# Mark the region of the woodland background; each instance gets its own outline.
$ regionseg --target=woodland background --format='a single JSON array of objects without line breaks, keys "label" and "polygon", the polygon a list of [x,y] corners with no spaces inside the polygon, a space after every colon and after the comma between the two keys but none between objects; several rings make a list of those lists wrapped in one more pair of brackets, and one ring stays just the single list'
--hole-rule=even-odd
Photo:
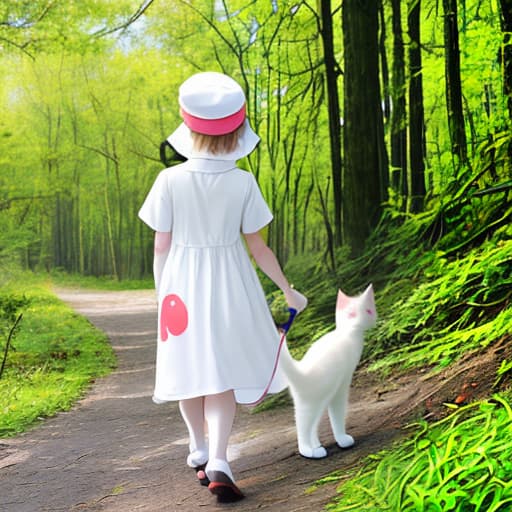
[{"label": "woodland background", "polygon": [[[246,91],[250,121],[262,140],[257,150],[239,164],[254,173],[275,216],[267,238],[295,285],[311,299],[289,336],[297,356],[332,325],[336,288],[351,294],[374,282],[380,319],[365,349],[365,370],[382,376],[405,371],[436,372],[470,356],[474,368],[484,353],[494,352],[493,366],[481,371],[478,398],[491,400],[462,407],[456,418],[431,427],[423,423],[414,439],[399,450],[374,460],[331,510],[422,510],[506,511],[512,501],[512,458],[510,388],[512,380],[512,39],[512,0],[173,0],[116,1],[0,0],[0,310],[3,357],[0,386],[0,433],[20,431],[11,418],[20,399],[19,386],[57,368],[55,380],[62,383],[62,366],[73,359],[68,333],[50,337],[35,356],[27,356],[40,329],[31,324],[29,303],[48,304],[50,299],[21,297],[28,272],[40,276],[73,275],[102,277],[131,288],[139,278],[151,287],[153,233],[137,218],[137,211],[162,166],[158,148],[180,122],[176,99],[178,87],[192,72],[218,70],[237,78]],[[467,392],[443,399],[456,408],[472,400]],[[439,417],[439,410],[425,409],[426,418]],[[30,417],[52,414],[44,407]],[[16,352],[7,353],[16,333]],[[47,308],[37,313],[44,319],[52,313]],[[22,311],[28,311],[19,328]]]},{"label": "woodland background", "polygon": [[[1,73],[0,180],[1,254],[29,269],[53,269],[125,279],[146,276],[151,272],[151,234],[135,216],[159,169],[159,145],[180,122],[176,99],[178,85],[193,72],[218,69],[239,79],[247,93],[250,119],[263,140],[257,151],[241,164],[255,173],[276,218],[268,237],[283,263],[295,255],[326,251],[328,265],[335,267],[335,250],[345,244],[360,255],[370,232],[378,225],[386,209],[402,217],[448,204],[454,196],[464,197],[464,209],[476,197],[489,200],[506,198],[510,187],[510,120],[512,113],[512,51],[509,44],[512,10],[509,1],[367,1],[341,2],[241,1],[146,1],[142,3],[95,1],[67,2],[35,1],[2,2],[0,14]],[[477,219],[469,219],[460,236],[468,235]],[[480,206],[478,216],[487,215]]]}]

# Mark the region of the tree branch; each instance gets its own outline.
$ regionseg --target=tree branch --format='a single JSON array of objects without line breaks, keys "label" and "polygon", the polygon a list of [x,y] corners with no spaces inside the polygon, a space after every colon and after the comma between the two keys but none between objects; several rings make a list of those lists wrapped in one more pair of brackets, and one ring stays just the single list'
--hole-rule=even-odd
[{"label": "tree branch", "polygon": [[123,23],[115,27],[110,29],[106,28],[106,27],[97,31],[93,34],[93,37],[103,37],[119,31],[124,31],[131,25],[139,19],[148,9],[152,4],[154,0],[144,0],[138,8],[134,14]]},{"label": "tree branch", "polygon": [[144,159],[156,162],[161,163],[161,162],[160,158],[154,157],[138,151],[133,149],[129,149],[128,151]]},{"label": "tree branch", "polygon": [[21,313],[17,318],[10,330],[5,347],[4,352],[2,363],[0,369],[0,378],[1,380],[5,367],[10,346],[16,329],[18,325],[22,318],[23,314]]},{"label": "tree branch", "polygon": [[22,196],[20,197],[14,197],[0,201],[0,211],[9,209],[11,207],[11,203],[15,201],[33,201],[36,199],[49,199],[53,197],[54,196]]},{"label": "tree branch", "polygon": [[110,160],[115,163],[118,163],[118,159],[114,156],[110,155],[110,154],[103,150],[86,145],[80,144],[76,144],[80,147],[90,150],[99,154],[103,156],[107,159]]}]

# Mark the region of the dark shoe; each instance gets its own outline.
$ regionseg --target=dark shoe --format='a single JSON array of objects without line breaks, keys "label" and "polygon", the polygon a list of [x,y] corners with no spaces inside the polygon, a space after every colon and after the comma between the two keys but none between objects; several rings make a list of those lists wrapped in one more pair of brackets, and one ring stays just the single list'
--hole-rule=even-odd
[{"label": "dark shoe", "polygon": [[208,488],[211,493],[217,496],[217,501],[221,503],[230,503],[242,500],[245,496],[229,477],[228,475],[221,471],[214,471],[209,471],[210,481]]},{"label": "dark shoe", "polygon": [[205,472],[206,464],[204,464],[193,468],[195,471],[199,482],[201,486],[209,487],[210,481],[208,477]]}]

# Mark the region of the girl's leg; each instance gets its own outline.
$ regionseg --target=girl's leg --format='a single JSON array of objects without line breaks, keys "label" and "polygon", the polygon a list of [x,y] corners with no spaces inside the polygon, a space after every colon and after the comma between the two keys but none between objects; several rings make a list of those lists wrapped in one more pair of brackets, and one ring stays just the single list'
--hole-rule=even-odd
[{"label": "girl's leg", "polygon": [[204,404],[204,413],[208,425],[209,441],[209,452],[210,460],[216,459],[220,460],[227,461],[227,448],[236,411],[236,403],[233,391],[230,390],[219,394],[206,396]]},{"label": "girl's leg", "polygon": [[190,454],[187,461],[190,466],[194,467],[202,465],[206,463],[208,459],[208,450],[205,435],[205,397],[197,397],[191,399],[181,400],[179,403],[180,412],[187,426],[190,439]]},{"label": "girl's leg", "polygon": [[243,499],[244,495],[235,484],[233,476],[227,460],[227,449],[235,415],[236,409],[236,403],[233,390],[215,395],[210,395],[205,397],[205,417],[208,423],[209,441],[210,446],[209,451],[209,461],[206,469],[206,473],[210,482],[208,488],[212,494],[216,495],[219,502],[234,502]]}]

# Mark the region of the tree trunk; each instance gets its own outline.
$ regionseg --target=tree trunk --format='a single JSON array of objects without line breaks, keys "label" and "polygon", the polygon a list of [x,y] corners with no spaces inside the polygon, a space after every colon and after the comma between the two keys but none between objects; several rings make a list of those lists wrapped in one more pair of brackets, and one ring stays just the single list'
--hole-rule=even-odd
[{"label": "tree trunk", "polygon": [[112,158],[115,176],[116,204],[116,217],[117,215],[116,224],[117,222],[114,241],[114,255],[116,263],[116,277],[119,281],[123,278],[124,270],[122,266],[122,260],[121,255],[123,251],[122,245],[123,241],[123,236],[122,232],[123,224],[123,201],[121,185],[121,176],[120,163],[116,147],[116,141],[113,135],[111,140],[112,150]]},{"label": "tree trunk", "polygon": [[392,185],[394,191],[403,197],[404,204],[408,195],[407,164],[406,97],[404,45],[402,32],[401,11],[401,4],[400,0],[392,0],[393,55],[392,72],[392,92],[391,90],[393,108],[391,119],[391,151]]},{"label": "tree trunk", "polygon": [[342,171],[341,138],[340,110],[337,80],[340,73],[335,57],[331,8],[331,0],[321,0],[321,35],[323,43],[325,72],[327,87],[328,111],[330,140],[331,162],[331,168],[333,187],[334,211],[334,244],[339,247],[342,242]]},{"label": "tree trunk", "polygon": [[392,111],[390,93],[389,70],[386,47],[386,41],[385,18],[384,7],[381,1],[379,8],[379,22],[380,26],[379,41],[379,50],[382,81],[382,88],[384,124],[387,124],[390,119]]},{"label": "tree trunk", "polygon": [[500,0],[501,14],[501,28],[503,35],[503,43],[501,51],[501,60],[503,71],[504,93],[507,98],[507,106],[510,119],[512,120],[512,0]]},{"label": "tree trunk", "polygon": [[451,143],[452,153],[458,157],[458,165],[467,163],[467,151],[462,99],[462,89],[460,71],[460,54],[458,37],[457,4],[457,0],[443,0],[444,20],[445,69],[446,96],[449,131]]},{"label": "tree trunk", "polygon": [[366,239],[379,220],[382,210],[381,205],[386,196],[382,186],[382,177],[388,170],[383,154],[384,136],[380,91],[378,60],[378,10],[380,2],[373,0],[364,0],[357,2],[343,2],[344,66],[344,135],[343,139],[344,151],[343,194],[343,216],[344,240],[351,248],[352,254],[356,256],[362,253]]},{"label": "tree trunk", "polygon": [[327,235],[327,246],[325,254],[329,257],[330,265],[330,270],[336,271],[335,247],[334,242],[334,235],[331,224],[329,218],[327,203],[327,199],[329,194],[329,179],[327,179],[326,190],[323,194],[320,185],[317,180],[317,191],[318,191],[321,208],[322,215],[323,217]]},{"label": "tree trunk", "polygon": [[408,31],[410,40],[409,55],[410,76],[409,87],[409,145],[410,167],[410,211],[417,212],[422,210],[425,194],[425,166],[424,162],[425,154],[425,130],[423,96],[422,65],[420,38],[420,22],[421,4],[420,0],[409,0]]}]

